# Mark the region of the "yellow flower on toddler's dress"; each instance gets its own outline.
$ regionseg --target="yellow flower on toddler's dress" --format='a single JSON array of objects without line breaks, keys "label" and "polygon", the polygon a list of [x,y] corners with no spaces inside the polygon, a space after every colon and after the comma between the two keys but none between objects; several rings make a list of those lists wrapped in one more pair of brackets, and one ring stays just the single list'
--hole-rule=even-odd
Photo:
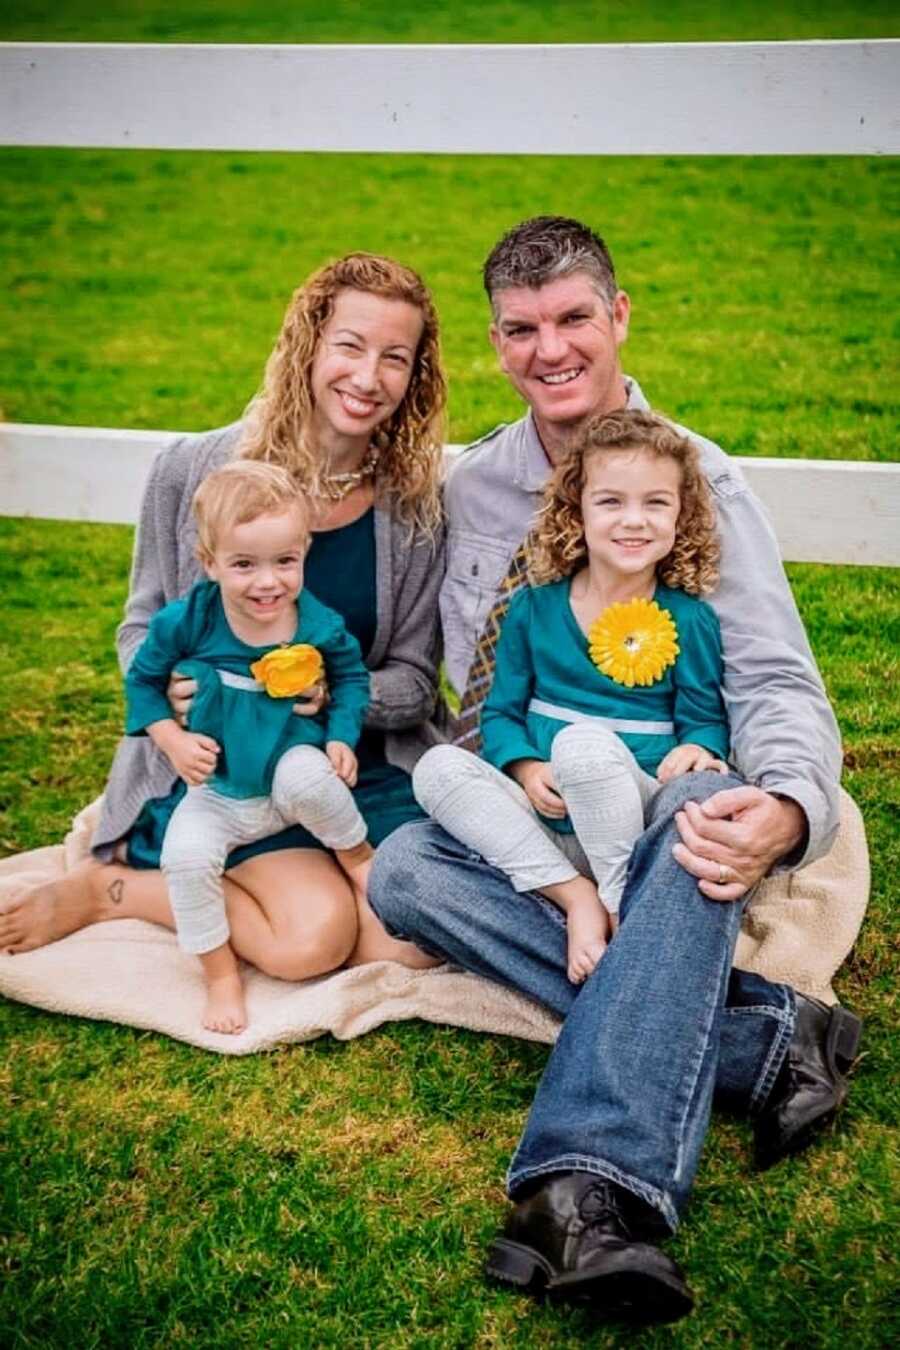
[{"label": "yellow flower on toddler's dress", "polygon": [[612,604],[595,620],[588,631],[589,652],[593,662],[602,673],[626,687],[648,686],[659,680],[666,669],[674,663],[679,651],[676,626],[669,611],[661,608],[655,600],[636,599],[628,602]]},{"label": "yellow flower on toddler's dress", "polygon": [[294,697],[307,691],[321,679],[324,673],[324,664],[320,652],[312,644],[295,644],[271,650],[249,667],[255,679],[264,685],[266,692],[273,697]]}]

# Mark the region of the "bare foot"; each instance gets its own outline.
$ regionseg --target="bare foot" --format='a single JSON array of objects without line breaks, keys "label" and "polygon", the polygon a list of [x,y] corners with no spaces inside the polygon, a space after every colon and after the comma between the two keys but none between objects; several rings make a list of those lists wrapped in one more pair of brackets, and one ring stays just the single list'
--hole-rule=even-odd
[{"label": "bare foot", "polygon": [[383,960],[392,961],[412,969],[427,969],[443,964],[442,960],[428,955],[412,943],[393,938],[387,932],[369,904],[364,892],[358,892],[351,876],[359,919],[359,931],[356,944],[345,965],[352,966]]},{"label": "bare foot", "polygon": [[224,1034],[237,1034],[243,1031],[247,1025],[246,1007],[240,975],[235,971],[207,980],[207,999],[202,1018],[203,1024],[207,1029]]},{"label": "bare foot", "polygon": [[90,857],[78,864],[65,876],[30,889],[18,898],[0,902],[0,949],[8,954],[27,952],[56,941],[88,925],[114,915],[105,912],[101,877],[107,866]]},{"label": "bare foot", "polygon": [[595,893],[594,897],[587,896],[571,903],[567,913],[568,958],[567,973],[570,981],[577,984],[583,982],[592,972],[605,952],[610,931],[608,913]]}]

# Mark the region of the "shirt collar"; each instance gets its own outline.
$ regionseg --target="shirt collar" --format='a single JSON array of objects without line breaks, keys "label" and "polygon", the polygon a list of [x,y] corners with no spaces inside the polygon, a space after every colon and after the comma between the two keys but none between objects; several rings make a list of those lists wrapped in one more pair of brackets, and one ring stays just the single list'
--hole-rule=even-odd
[{"label": "shirt collar", "polygon": [[[521,430],[519,438],[516,473],[516,484],[526,491],[533,492],[543,491],[551,466],[536,428],[533,413],[530,409],[520,424]],[[626,390],[626,408],[634,410],[649,411],[649,405],[637,381],[626,374],[623,378]]]}]

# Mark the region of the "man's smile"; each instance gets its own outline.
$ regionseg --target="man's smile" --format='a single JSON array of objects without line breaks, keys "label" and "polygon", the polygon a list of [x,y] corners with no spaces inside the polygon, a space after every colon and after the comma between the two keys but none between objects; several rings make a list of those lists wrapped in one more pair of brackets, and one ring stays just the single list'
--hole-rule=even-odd
[{"label": "man's smile", "polygon": [[571,368],[564,371],[536,376],[542,383],[552,385],[560,385],[568,383],[577,378],[583,371],[583,367]]}]

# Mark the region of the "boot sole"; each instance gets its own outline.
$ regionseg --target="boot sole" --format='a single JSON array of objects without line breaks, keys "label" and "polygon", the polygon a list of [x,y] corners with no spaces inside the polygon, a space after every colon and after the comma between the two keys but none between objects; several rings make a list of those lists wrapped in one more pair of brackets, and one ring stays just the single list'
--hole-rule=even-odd
[{"label": "boot sole", "polygon": [[687,1315],[693,1309],[693,1298],[675,1263],[656,1247],[638,1243],[624,1251],[606,1254],[601,1264],[558,1276],[548,1261],[535,1249],[502,1238],[493,1243],[485,1272],[492,1279],[539,1297],[545,1295],[552,1300],[587,1304],[596,1315],[605,1319],[647,1324],[673,1322]]}]

